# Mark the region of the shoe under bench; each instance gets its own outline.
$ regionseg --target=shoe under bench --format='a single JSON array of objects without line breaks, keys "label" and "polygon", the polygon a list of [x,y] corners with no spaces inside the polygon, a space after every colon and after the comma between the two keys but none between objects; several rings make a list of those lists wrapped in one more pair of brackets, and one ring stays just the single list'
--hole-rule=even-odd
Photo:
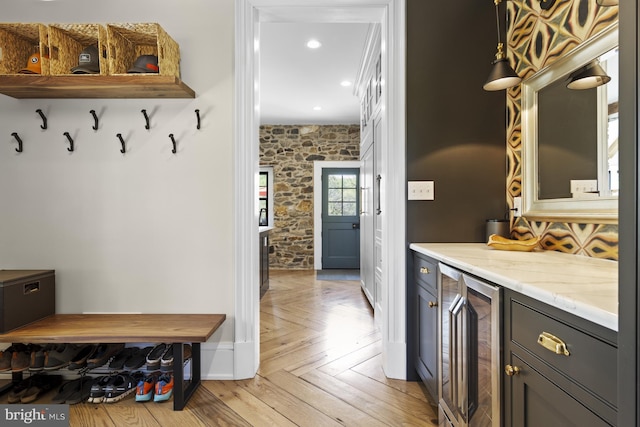
[{"label": "shoe under bench", "polygon": [[[226,314],[55,314],[1,335],[0,343],[46,344],[51,343],[140,343],[145,342],[172,343],[174,356],[173,366],[174,384],[174,410],[182,410],[193,393],[201,383],[201,357],[200,344],[207,341],[226,319]],[[189,381],[185,379],[183,362],[184,354],[183,343],[190,343],[192,347],[191,373]]]}]

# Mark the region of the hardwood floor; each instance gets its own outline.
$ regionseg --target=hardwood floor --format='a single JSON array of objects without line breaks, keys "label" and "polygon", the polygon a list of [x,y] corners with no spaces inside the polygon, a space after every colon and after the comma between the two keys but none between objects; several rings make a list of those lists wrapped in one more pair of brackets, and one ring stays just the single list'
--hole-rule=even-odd
[{"label": "hardwood floor", "polygon": [[270,289],[261,301],[261,362],[258,374],[254,379],[235,381],[204,381],[187,405],[184,411],[174,412],[171,404],[138,403],[131,397],[114,404],[79,404],[70,406],[70,426],[168,426],[346,426],[437,426],[437,416],[427,397],[426,391],[420,383],[387,379],[382,370],[381,342],[380,333],[374,325],[373,312],[356,281],[318,281],[313,271],[270,271]]}]

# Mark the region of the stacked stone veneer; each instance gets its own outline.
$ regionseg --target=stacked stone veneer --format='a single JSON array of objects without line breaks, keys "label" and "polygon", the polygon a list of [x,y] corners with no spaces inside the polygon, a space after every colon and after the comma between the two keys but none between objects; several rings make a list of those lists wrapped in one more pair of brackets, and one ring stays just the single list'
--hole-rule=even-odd
[{"label": "stacked stone veneer", "polygon": [[360,136],[359,125],[262,125],[260,129],[260,166],[273,166],[274,172],[274,230],[270,235],[270,244],[272,248],[269,261],[271,268],[282,269],[314,269],[314,226],[313,219],[314,205],[313,200],[314,190],[321,191],[321,183],[314,183],[314,161],[348,161],[359,160],[359,152]]}]

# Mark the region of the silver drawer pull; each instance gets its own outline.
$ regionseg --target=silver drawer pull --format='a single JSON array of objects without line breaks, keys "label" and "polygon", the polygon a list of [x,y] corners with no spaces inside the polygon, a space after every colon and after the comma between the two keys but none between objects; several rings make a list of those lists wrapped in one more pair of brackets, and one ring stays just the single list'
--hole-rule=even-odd
[{"label": "silver drawer pull", "polygon": [[539,335],[538,339],[538,343],[547,349],[555,353],[555,354],[569,356],[570,353],[566,345],[562,340],[555,336],[546,332],[544,332]]},{"label": "silver drawer pull", "polygon": [[429,274],[430,272],[430,270],[426,267],[421,267],[420,269],[420,273],[425,274]]}]

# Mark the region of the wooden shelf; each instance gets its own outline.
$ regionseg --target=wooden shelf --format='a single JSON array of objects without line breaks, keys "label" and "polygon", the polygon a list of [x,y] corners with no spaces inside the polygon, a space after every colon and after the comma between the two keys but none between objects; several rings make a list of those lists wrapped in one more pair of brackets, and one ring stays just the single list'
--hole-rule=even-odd
[{"label": "wooden shelf", "polygon": [[195,98],[195,92],[178,78],[174,76],[150,75],[117,75],[113,76],[85,75],[69,75],[49,76],[27,75],[0,75],[0,93],[17,99],[32,98],[116,98],[120,99],[131,98]]}]

